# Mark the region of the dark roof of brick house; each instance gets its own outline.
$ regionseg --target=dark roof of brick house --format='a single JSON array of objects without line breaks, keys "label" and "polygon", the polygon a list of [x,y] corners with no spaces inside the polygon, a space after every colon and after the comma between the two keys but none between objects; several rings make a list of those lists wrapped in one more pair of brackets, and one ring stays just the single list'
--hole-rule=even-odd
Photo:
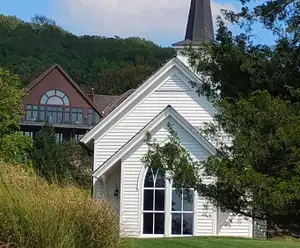
[{"label": "dark roof of brick house", "polygon": [[[125,100],[127,99],[127,97],[131,95],[135,90],[136,89],[131,89],[120,95],[105,95],[89,93],[86,93],[89,97],[98,107],[104,114],[105,116],[109,114],[114,109]],[[87,89],[87,91],[91,92],[92,91]]]},{"label": "dark roof of brick house", "polygon": [[119,96],[106,107],[103,111],[105,115],[107,115],[111,112],[124,101],[135,91],[135,89],[131,89],[127,91],[126,92]]},{"label": "dark roof of brick house", "polygon": [[111,104],[113,102],[121,96],[115,95],[107,95],[93,94],[89,94],[89,97],[93,99],[92,100],[105,115],[104,111],[105,109],[105,108]]}]

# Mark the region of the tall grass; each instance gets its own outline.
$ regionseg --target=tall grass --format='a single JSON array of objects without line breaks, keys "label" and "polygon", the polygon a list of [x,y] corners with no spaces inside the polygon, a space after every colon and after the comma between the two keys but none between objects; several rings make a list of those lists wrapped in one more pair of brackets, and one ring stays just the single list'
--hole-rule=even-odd
[{"label": "tall grass", "polygon": [[62,188],[55,185],[50,185],[35,175],[33,171],[18,167],[0,163],[0,247],[37,248],[107,248],[120,247],[121,244],[115,214],[106,202],[96,202],[89,197],[86,193],[74,187],[66,187]]}]

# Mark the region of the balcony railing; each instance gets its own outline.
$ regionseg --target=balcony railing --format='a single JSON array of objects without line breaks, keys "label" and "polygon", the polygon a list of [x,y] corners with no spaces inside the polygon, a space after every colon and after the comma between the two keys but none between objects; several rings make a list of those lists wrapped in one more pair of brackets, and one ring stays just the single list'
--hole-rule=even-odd
[{"label": "balcony railing", "polygon": [[49,120],[40,120],[36,118],[31,118],[30,120],[26,120],[25,116],[24,118],[21,119],[21,124],[40,125],[38,126],[48,124],[55,126],[59,126],[74,127],[88,127],[90,128],[97,124],[98,123],[92,123],[85,119],[81,121],[74,121],[58,120],[54,120],[50,118],[47,119]]}]

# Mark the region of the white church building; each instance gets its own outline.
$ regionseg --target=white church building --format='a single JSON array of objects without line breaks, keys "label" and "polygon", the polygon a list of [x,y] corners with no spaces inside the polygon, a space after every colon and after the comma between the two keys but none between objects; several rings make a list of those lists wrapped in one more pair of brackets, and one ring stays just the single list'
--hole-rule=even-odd
[{"label": "white church building", "polygon": [[[177,56],[171,59],[157,71],[81,139],[82,143],[93,151],[93,197],[98,200],[106,199],[115,206],[119,219],[121,235],[127,237],[161,237],[184,236],[227,236],[254,237],[254,227],[252,219],[220,211],[217,206],[213,206],[207,199],[199,196],[196,191],[190,190],[191,197],[185,197],[173,188],[172,183],[159,173],[154,173],[143,164],[141,160],[148,150],[144,135],[149,131],[155,139],[162,142],[166,140],[168,135],[167,122],[171,123],[178,134],[181,143],[189,152],[194,159],[205,160],[216,151],[214,146],[207,141],[197,132],[196,128],[213,119],[216,111],[205,97],[199,95],[191,85],[191,81],[201,85],[199,77],[190,70],[186,59],[181,53],[185,45],[192,43],[196,45],[213,39],[213,29],[210,0],[192,0],[187,25],[185,40],[172,44],[177,52]],[[207,183],[213,182],[206,179]]]}]

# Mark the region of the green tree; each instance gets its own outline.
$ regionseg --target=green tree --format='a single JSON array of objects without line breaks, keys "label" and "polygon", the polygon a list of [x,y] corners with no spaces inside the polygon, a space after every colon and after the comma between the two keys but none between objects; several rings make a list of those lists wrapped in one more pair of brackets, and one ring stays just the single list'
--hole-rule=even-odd
[{"label": "green tree", "polygon": [[74,185],[86,188],[90,187],[91,183],[90,177],[91,173],[91,159],[86,150],[78,144],[75,144],[70,141],[65,141],[59,142],[56,140],[56,136],[53,126],[46,125],[37,133],[34,139],[34,147],[31,156],[33,163],[33,165],[38,175],[44,178],[49,182],[63,185],[68,184],[74,184]]},{"label": "green tree", "polygon": [[[251,29],[251,25],[256,22],[261,22],[267,29],[271,30],[275,34],[279,36],[284,37],[288,36],[295,42],[299,42],[300,26],[300,22],[299,18],[300,12],[300,5],[298,0],[275,0],[273,1],[269,0],[265,1],[245,0],[239,0],[243,6],[240,12],[228,11],[223,11],[229,20],[234,23],[238,24],[243,27],[246,26]],[[249,6],[254,4],[254,7]]]},{"label": "green tree", "polygon": [[191,64],[202,76],[202,84],[200,89],[200,93],[210,97],[212,100],[217,97],[218,92],[221,92],[221,97],[231,101],[241,96],[247,97],[253,92],[257,90],[266,90],[274,96],[278,96],[283,99],[289,98],[293,97],[286,86],[291,86],[298,89],[300,85],[299,61],[300,47],[286,39],[279,39],[275,46],[269,47],[265,45],[253,45],[248,36],[242,33],[236,36],[226,27],[222,21],[218,22],[219,27],[217,31],[216,39],[213,43],[203,44],[197,50],[189,48],[186,52],[190,59]]},{"label": "green tree", "polygon": [[21,83],[18,77],[10,74],[7,70],[0,68],[0,156],[4,161],[12,163],[20,163],[26,161],[26,155],[30,150],[32,146],[32,142],[31,138],[27,137],[23,137],[19,132],[19,124],[20,120],[23,115],[23,106],[21,100],[24,94],[20,87],[21,87]]},{"label": "green tree", "polygon": [[71,174],[72,177],[70,181],[75,185],[82,188],[89,189],[91,188],[92,182],[91,173],[92,175],[92,156],[88,154],[88,151],[82,146],[80,144],[68,141],[69,142],[64,142],[63,145],[65,147],[66,151],[66,156],[68,160]]},{"label": "green tree", "polygon": [[67,177],[69,172],[68,163],[66,156],[65,157],[66,152],[61,144],[57,143],[54,128],[50,126],[44,126],[36,135],[34,139],[34,148],[31,154],[32,161],[35,168],[38,174],[39,175],[44,178],[48,181],[52,183],[57,183],[64,182]]},{"label": "green tree", "polygon": [[141,83],[166,60],[170,58],[175,54],[173,48],[162,48],[150,41],[134,37],[124,39],[117,37],[112,38],[97,36],[76,36],[58,26],[54,21],[44,16],[36,15],[31,22],[25,22],[15,17],[0,15],[0,66],[7,68],[12,72],[20,76],[24,86],[55,63],[59,64],[66,69],[72,78],[79,84],[88,88],[95,88],[95,93],[104,94],[121,94],[130,87],[135,88]]},{"label": "green tree", "polygon": [[23,163],[26,164],[31,165],[31,161],[30,160],[29,155],[33,147],[33,142],[31,138],[32,137],[26,137],[22,135],[18,132],[14,132],[14,133],[6,135],[0,138],[0,159],[1,159],[6,162],[13,164],[19,164]]},{"label": "green tree", "polygon": [[119,95],[131,89],[136,88],[140,84],[153,72],[154,68],[148,64],[141,56],[137,56],[134,63],[125,63],[122,65],[105,69],[101,72],[99,76],[99,80],[93,84],[93,88],[98,92],[105,92],[109,88],[110,94]]},{"label": "green tree", "polygon": [[23,107],[21,99],[25,93],[21,90],[21,83],[19,79],[16,75],[12,75],[6,70],[0,68],[0,111],[1,115],[0,130],[0,136],[10,134],[15,131],[19,129],[19,123],[21,118],[23,114]]},{"label": "green tree", "polygon": [[31,20],[32,23],[38,25],[38,26],[49,25],[55,26],[56,24],[55,20],[45,17],[47,16],[39,15],[35,15]]}]

